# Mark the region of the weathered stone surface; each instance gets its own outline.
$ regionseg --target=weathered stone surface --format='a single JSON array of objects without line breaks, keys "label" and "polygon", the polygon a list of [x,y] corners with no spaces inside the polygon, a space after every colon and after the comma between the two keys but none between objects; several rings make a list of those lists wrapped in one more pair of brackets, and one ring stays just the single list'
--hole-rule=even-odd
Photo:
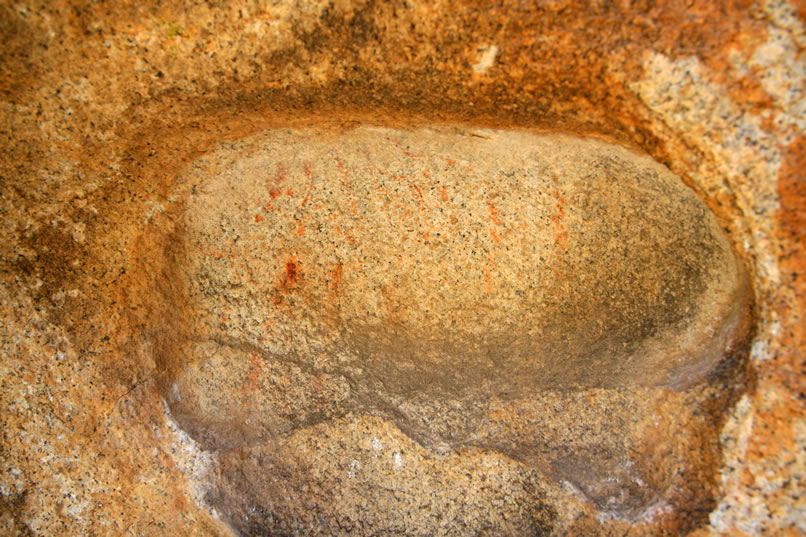
[{"label": "weathered stone surface", "polygon": [[[271,433],[283,432],[360,407],[404,409],[424,401],[441,402],[462,399],[470,409],[492,397],[524,397],[539,390],[654,385],[682,386],[698,380],[746,335],[750,292],[744,273],[712,215],[683,183],[660,165],[614,145],[562,136],[493,131],[461,132],[362,128],[336,136],[308,131],[275,131],[216,151],[191,165],[180,182],[176,230],[168,240],[163,275],[175,279],[163,286],[184,291],[158,298],[169,311],[183,311],[184,318],[171,331],[189,339],[171,338],[156,360],[170,370],[183,369],[169,394],[173,408],[231,428],[236,414]],[[210,434],[208,446],[228,442],[230,434]],[[430,424],[437,416],[418,418]]]},{"label": "weathered stone surface", "polygon": [[[804,12],[792,1],[533,2],[407,1],[143,2],[133,3],[11,0],[0,5],[0,531],[12,535],[99,535],[364,534],[720,536],[796,535],[806,532],[803,497],[806,469],[803,350],[806,339],[803,230],[804,200]],[[274,360],[259,341],[225,337],[192,296],[190,230],[179,206],[193,198],[177,184],[189,165],[265,132],[312,130],[337,138],[363,124],[408,131],[454,124],[469,133],[491,129],[560,131],[609,140],[641,150],[673,171],[708,205],[748,271],[755,299],[753,340],[730,353],[693,383],[593,386],[581,381],[560,391],[543,388],[532,394],[493,398],[480,410],[456,396],[436,412],[431,397],[373,408],[337,379],[313,376],[322,366]],[[280,409],[272,419],[246,424],[251,408],[219,378],[206,389],[206,372],[222,358],[217,348],[263,357],[264,375],[292,381],[252,404]],[[282,307],[311,292],[309,265],[301,265]],[[174,381],[184,382],[187,407],[165,406]],[[227,369],[234,387],[250,386],[253,371]],[[265,280],[282,290],[283,263]],[[172,418],[172,410],[198,441],[186,434]],[[232,443],[205,450],[222,437]]]},{"label": "weathered stone surface", "polygon": [[295,435],[290,440],[219,453],[218,478],[207,499],[235,529],[244,535],[293,534],[303,528],[307,535],[362,534],[384,533],[390,535],[496,535],[504,532],[514,535],[546,535],[553,531],[557,516],[553,505],[557,499],[548,498],[541,475],[495,452],[469,448],[458,453],[437,458],[408,438],[386,420],[350,417],[315,426],[305,435]]},{"label": "weathered stone surface", "polygon": [[[182,180],[178,230],[170,242],[172,273],[179,277],[194,318],[210,338],[247,344],[281,362],[294,362],[347,377],[360,393],[430,393],[463,398],[472,393],[518,396],[542,388],[607,387],[627,385],[686,385],[702,377],[747,330],[749,290],[744,273],[714,217],[682,182],[661,166],[617,146],[563,136],[480,130],[463,132],[361,128],[338,135],[280,130],[215,151],[194,164]],[[184,260],[173,254],[181,240]]]},{"label": "weathered stone surface", "polygon": [[[750,295],[746,276],[711,213],[681,181],[658,163],[616,145],[566,136],[487,130],[428,129],[404,130],[365,127],[334,134],[313,129],[270,131],[218,149],[190,164],[177,182],[173,230],[165,240],[164,264],[155,283],[154,308],[173,313],[152,327],[157,362],[166,371],[165,394],[174,418],[204,449],[221,449],[222,487],[210,500],[237,527],[269,531],[310,524],[274,501],[249,515],[249,505],[279,496],[304,497],[297,487],[316,489],[305,502],[318,503],[324,484],[277,454],[292,433],[351,414],[374,414],[389,419],[420,444],[442,454],[471,445],[499,451],[536,470],[544,488],[570,481],[607,513],[632,519],[639,517],[671,489],[674,466],[651,455],[636,461],[628,454],[650,434],[635,425],[655,411],[638,398],[657,397],[635,387],[683,387],[697,382],[744,342],[749,326]],[[504,424],[493,416],[507,400],[535,417],[526,424]],[[398,477],[394,491],[411,490],[407,499],[390,500],[387,508],[396,513],[429,490]],[[610,410],[604,419],[573,392],[597,388]],[[317,508],[316,534],[328,535],[342,511]],[[365,532],[392,531],[383,516],[363,521]],[[507,492],[517,506],[524,502],[514,483]],[[547,430],[561,422],[568,430],[551,438]],[[458,535],[467,531],[464,522],[451,530]],[[365,456],[352,459],[369,471]],[[488,524],[475,515],[469,525]],[[677,442],[687,435],[674,427]]]}]

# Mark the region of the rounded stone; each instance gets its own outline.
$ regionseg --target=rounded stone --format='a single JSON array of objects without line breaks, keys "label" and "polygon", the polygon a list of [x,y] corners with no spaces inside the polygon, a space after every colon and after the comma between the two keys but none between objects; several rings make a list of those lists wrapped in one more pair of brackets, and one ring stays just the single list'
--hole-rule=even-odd
[{"label": "rounded stone", "polygon": [[[178,216],[183,255],[175,261],[199,336],[229,345],[249,345],[269,361],[296,363],[304,370],[344,378],[358,394],[389,394],[395,401],[414,393],[438,397],[513,396],[541,389],[658,385],[683,386],[699,380],[747,328],[749,290],[745,274],[711,212],[673,173],[648,157],[610,143],[555,134],[442,128],[409,130],[363,127],[335,134],[310,130],[272,130],[234,144],[227,144],[196,161],[182,179],[185,191]],[[182,352],[184,362],[200,361],[201,357]]]},{"label": "rounded stone", "polygon": [[[347,130],[275,129],[217,148],[191,163],[178,180],[154,298],[161,316],[153,333],[157,364],[163,371],[163,392],[174,420],[205,449],[216,450],[223,473],[213,480],[210,500],[233,526],[241,528],[243,514],[258,502],[266,513],[249,515],[256,526],[273,532],[275,518],[293,525],[300,521],[279,505],[259,503],[271,490],[314,482],[320,470],[302,471],[261,455],[363,416],[381,419],[438,458],[473,447],[500,454],[538,473],[550,489],[567,482],[605,513],[635,521],[675,490],[676,463],[641,447],[698,436],[686,406],[688,388],[706,378],[722,358],[728,364],[748,339],[751,300],[746,274],[711,212],[677,176],[650,158],[611,143],[556,134],[447,128],[397,129],[362,127]],[[657,430],[656,402],[672,398],[684,429],[673,419],[668,431]],[[263,473],[247,470],[254,454]],[[397,476],[396,486],[417,487]]]}]

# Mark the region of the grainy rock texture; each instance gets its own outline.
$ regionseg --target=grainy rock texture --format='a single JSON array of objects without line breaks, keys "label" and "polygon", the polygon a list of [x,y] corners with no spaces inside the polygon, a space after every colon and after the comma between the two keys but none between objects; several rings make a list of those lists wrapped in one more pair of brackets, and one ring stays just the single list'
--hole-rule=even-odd
[{"label": "grainy rock texture", "polygon": [[541,2],[306,1],[124,2],[9,1],[0,5],[0,416],[0,533],[11,535],[696,535],[795,535],[806,532],[803,299],[806,128],[804,10],[785,1]]},{"label": "grainy rock texture", "polygon": [[[520,463],[496,461],[506,474],[523,465],[542,489],[571,483],[604,512],[634,520],[655,506],[682,507],[672,477],[689,461],[698,447],[682,456],[630,455],[651,441],[680,442],[690,428],[711,438],[691,413],[702,410],[701,394],[689,398],[661,432],[636,426],[657,411],[639,400],[696,384],[747,341],[750,300],[746,277],[712,214],[682,182],[660,165],[617,146],[565,136],[482,130],[357,128],[333,134],[304,130],[273,130],[217,149],[190,164],[177,180],[171,226],[159,225],[145,233],[166,235],[163,269],[154,272],[152,303],[146,310],[161,312],[145,333],[151,335],[172,417],[205,449],[218,449],[222,486],[209,500],[242,533],[286,531],[301,526],[316,534],[331,535],[344,517],[372,498],[373,516],[361,515],[361,532],[434,533],[434,525],[424,520],[392,524],[412,509],[432,517],[441,507],[426,508],[418,499],[434,488],[443,496],[451,486],[417,482],[377,446],[385,443],[373,435],[374,457],[354,448],[368,442],[350,439],[348,448],[323,447],[305,452],[304,467],[282,470],[297,456],[285,452],[283,438],[294,435],[322,444],[320,430],[341,431],[347,414],[384,416],[420,445],[442,455],[471,446],[502,452]],[[482,504],[495,504],[495,496],[454,512],[449,531],[458,535],[484,530],[546,534],[550,525],[522,506],[534,495],[508,479],[492,490],[512,501],[495,513],[515,525],[507,529],[486,518]],[[332,451],[350,480],[359,472],[371,480],[355,486],[311,479],[332,465]],[[578,392],[597,395],[610,412],[588,411]],[[496,406],[517,404],[520,419],[500,421]],[[433,474],[432,462],[406,460],[409,471]],[[703,485],[686,503],[711,501],[712,491]],[[305,498],[307,517],[295,511],[285,497]],[[320,496],[341,498],[335,507],[321,505]],[[540,514],[556,511],[549,501],[541,503]],[[462,495],[468,485],[456,485],[451,493]],[[550,437],[551,427],[566,427]]]}]

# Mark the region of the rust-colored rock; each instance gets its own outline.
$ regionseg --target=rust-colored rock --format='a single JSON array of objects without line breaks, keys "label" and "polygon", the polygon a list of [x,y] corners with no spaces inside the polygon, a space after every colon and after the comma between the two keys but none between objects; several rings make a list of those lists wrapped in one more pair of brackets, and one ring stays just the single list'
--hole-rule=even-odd
[{"label": "rust-colored rock", "polygon": [[[803,10],[787,1],[521,2],[324,1],[120,3],[55,0],[46,4],[17,0],[0,5],[0,404],[4,424],[0,438],[0,533],[15,535],[226,535],[230,534],[583,535],[794,535],[804,533],[803,494],[806,460],[804,420],[802,230],[803,51],[806,44]],[[737,258],[721,266],[745,266],[754,298],[753,329],[730,329],[730,308],[717,305],[714,326],[728,327],[723,341],[693,337],[682,361],[696,367],[690,373],[656,360],[676,329],[709,325],[650,314],[659,332],[627,315],[609,317],[559,284],[561,322],[588,343],[599,336],[584,320],[603,319],[612,334],[640,328],[634,341],[666,343],[646,353],[616,352],[584,374],[571,360],[555,363],[554,390],[536,374],[511,377],[518,393],[502,394],[498,375],[479,375],[482,351],[473,356],[474,377],[495,388],[481,406],[471,405],[475,381],[443,396],[427,387],[453,370],[434,368],[411,394],[403,386],[353,385],[328,355],[275,353],[259,336],[285,334],[293,327],[309,337],[286,347],[305,351],[321,333],[340,334],[360,317],[397,328],[402,341],[420,341],[450,317],[424,315],[432,287],[413,284],[439,264],[381,273],[410,279],[375,296],[348,261],[319,267],[302,251],[254,255],[240,242],[213,244],[233,229],[282,229],[288,244],[300,249],[324,218],[293,222],[265,206],[287,211],[307,180],[304,167],[288,167],[286,188],[264,184],[262,207],[217,236],[181,212],[206,195],[189,187],[193,166],[286,129],[339,139],[369,126],[409,133],[455,128],[466,133],[558,131],[607,140],[647,155],[676,174],[713,213],[693,211],[724,230]],[[481,332],[486,321],[503,338],[523,334],[527,316],[506,316],[520,296],[500,277],[525,257],[513,252],[492,264],[473,263],[461,295],[485,307],[467,314],[468,300],[455,296],[459,322]],[[610,280],[604,270],[580,271],[561,257],[582,250],[572,222],[575,199],[548,194],[538,205],[552,212],[539,234],[556,255],[548,259],[557,282]],[[489,249],[520,244],[504,232],[513,217],[502,204],[509,190],[444,228],[455,231],[479,228],[478,242]],[[414,224],[419,204],[443,198],[401,182],[399,215],[377,222],[379,252],[439,253],[439,246],[390,241],[392,222]],[[354,330],[356,337],[324,341],[325,349],[378,349],[388,331]],[[237,284],[248,259],[257,267],[255,287],[265,291],[258,301],[223,285],[225,274]],[[361,251],[333,227],[350,224],[352,206],[339,205],[327,235],[342,252]],[[219,278],[205,295],[196,245],[210,235],[209,261]],[[667,280],[647,278],[616,293],[647,305],[660,295],[645,285]],[[633,253],[638,273],[650,275],[653,249]],[[703,267],[696,225],[684,250]],[[322,161],[310,168],[341,180],[339,166]],[[672,262],[669,282],[697,281]],[[236,324],[272,312],[273,326]],[[630,357],[631,374],[602,374]],[[663,299],[684,306],[699,290]],[[366,378],[389,379],[377,361]],[[364,295],[392,308],[371,310]],[[459,266],[455,250],[445,250],[449,266]],[[398,338],[386,342],[397,365]],[[361,192],[336,182],[342,197]],[[448,356],[462,345],[442,339]],[[210,377],[211,370],[233,372],[231,377]],[[681,257],[663,248],[664,261]],[[536,307],[542,326],[550,314]],[[252,421],[258,408],[274,410]],[[202,222],[223,221],[221,211]]]}]

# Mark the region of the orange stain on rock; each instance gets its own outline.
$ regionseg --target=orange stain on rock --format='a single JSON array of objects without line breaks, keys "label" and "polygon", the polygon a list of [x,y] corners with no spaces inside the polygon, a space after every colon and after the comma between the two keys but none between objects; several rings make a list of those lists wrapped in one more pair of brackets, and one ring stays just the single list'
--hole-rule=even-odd
[{"label": "orange stain on rock", "polygon": [[493,281],[493,276],[491,271],[489,267],[485,266],[484,269],[485,283],[485,287],[488,294],[492,293]]},{"label": "orange stain on rock", "polygon": [[779,170],[778,181],[779,207],[777,215],[778,231],[780,238],[780,263],[782,283],[792,295],[792,301],[779,301],[777,308],[783,324],[781,346],[782,350],[776,359],[776,373],[792,392],[806,392],[806,378],[802,374],[804,361],[797,349],[802,349],[806,343],[806,261],[806,136],[800,135],[785,148],[783,162]]},{"label": "orange stain on rock", "polygon": [[265,219],[258,214],[256,214],[255,217],[255,223],[259,223],[263,221]]},{"label": "orange stain on rock", "polygon": [[351,245],[355,244],[355,239],[351,235],[344,231],[343,227],[337,224],[333,224],[332,229],[335,234],[341,236]]},{"label": "orange stain on rock", "polygon": [[424,201],[422,192],[420,188],[416,185],[412,183],[409,183],[409,186],[415,199],[417,203],[420,208],[424,208]]},{"label": "orange stain on rock", "polygon": [[284,182],[287,178],[287,169],[286,165],[282,164],[277,164],[276,171],[274,175],[266,179],[266,186],[271,195],[272,190],[275,189],[277,184]]},{"label": "orange stain on rock", "polygon": [[554,233],[555,242],[559,248],[564,249],[567,235],[565,224],[563,220],[566,213],[565,207],[566,201],[565,197],[558,192],[554,192],[554,196],[557,201],[555,204],[556,213],[551,216],[552,225]]},{"label": "orange stain on rock", "polygon": [[487,203],[489,218],[490,221],[496,225],[501,225],[499,218],[499,214],[497,209],[492,202],[488,201]]},{"label": "orange stain on rock", "polygon": [[348,188],[352,187],[352,183],[349,179],[350,170],[341,159],[337,158],[336,161],[337,168],[339,169],[339,174],[341,178],[341,183],[343,187]]},{"label": "orange stain on rock", "polygon": [[280,283],[279,288],[275,293],[272,302],[278,306],[283,303],[284,295],[293,290],[293,288],[297,286],[300,275],[299,263],[292,257],[289,257],[280,276]]},{"label": "orange stain on rock", "polygon": [[295,219],[296,225],[296,235],[299,237],[305,234],[306,228],[302,221],[298,220],[300,219]]},{"label": "orange stain on rock", "polygon": [[339,290],[341,284],[343,272],[343,265],[338,263],[330,272],[330,289],[333,294],[337,294]]},{"label": "orange stain on rock", "polygon": [[287,261],[285,268],[284,285],[290,287],[296,284],[298,276],[298,266],[295,260],[292,258]]}]

